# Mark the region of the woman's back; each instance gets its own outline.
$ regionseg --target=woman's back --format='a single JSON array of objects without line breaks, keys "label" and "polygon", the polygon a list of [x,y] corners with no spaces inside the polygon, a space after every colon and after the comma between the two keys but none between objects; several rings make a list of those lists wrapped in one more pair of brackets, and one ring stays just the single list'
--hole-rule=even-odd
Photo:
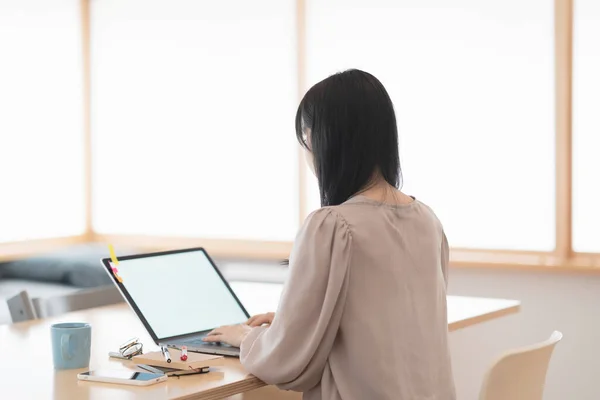
[{"label": "woman's back", "polygon": [[322,208],[311,215],[298,235],[290,263],[290,275],[272,326],[254,329],[242,344],[242,362],[249,371],[268,383],[277,384],[280,388],[304,391],[306,399],[337,399],[454,400],[455,395],[447,341],[446,278],[448,247],[441,225],[431,210],[419,201],[400,205],[383,204],[362,196],[357,196],[340,205]]},{"label": "woman's back", "polygon": [[409,204],[391,205],[379,203],[362,196],[358,196],[333,209],[348,223],[352,238],[352,254],[349,269],[349,286],[338,335],[332,349],[328,365],[342,399],[380,399],[445,400],[455,398],[447,340],[446,284],[447,280],[447,243],[440,223],[428,207],[416,200]]}]

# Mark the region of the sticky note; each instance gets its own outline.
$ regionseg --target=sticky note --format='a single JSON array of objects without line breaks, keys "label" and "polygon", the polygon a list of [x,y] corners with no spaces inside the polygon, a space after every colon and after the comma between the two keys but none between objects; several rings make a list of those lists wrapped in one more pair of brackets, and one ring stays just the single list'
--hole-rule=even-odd
[{"label": "sticky note", "polygon": [[111,259],[113,263],[113,264],[118,265],[119,263],[117,258],[113,247],[112,244],[110,244],[108,245]]},{"label": "sticky note", "polygon": [[122,283],[123,281],[123,280],[119,275],[115,275],[118,281],[118,282]]}]

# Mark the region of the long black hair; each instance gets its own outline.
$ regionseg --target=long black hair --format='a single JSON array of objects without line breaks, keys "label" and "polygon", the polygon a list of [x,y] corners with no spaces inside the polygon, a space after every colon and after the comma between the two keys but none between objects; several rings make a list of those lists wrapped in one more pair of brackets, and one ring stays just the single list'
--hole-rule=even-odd
[{"label": "long black hair", "polygon": [[[296,116],[296,136],[301,145],[312,153],[320,191],[321,206],[339,205],[354,195],[368,188],[376,173],[392,186],[398,188],[403,184],[399,157],[397,124],[392,102],[382,83],[372,75],[360,70],[352,69],[331,76],[314,85],[305,95],[299,105]],[[306,130],[310,130],[310,137],[307,141]]]}]

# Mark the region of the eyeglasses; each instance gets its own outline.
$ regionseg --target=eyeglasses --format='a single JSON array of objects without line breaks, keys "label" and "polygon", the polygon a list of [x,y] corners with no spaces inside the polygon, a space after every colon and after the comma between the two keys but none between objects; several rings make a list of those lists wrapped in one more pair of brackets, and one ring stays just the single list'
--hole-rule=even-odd
[{"label": "eyeglasses", "polygon": [[143,353],[143,344],[139,340],[139,338],[133,338],[123,343],[119,348],[119,353],[124,357],[129,359],[135,356]]}]

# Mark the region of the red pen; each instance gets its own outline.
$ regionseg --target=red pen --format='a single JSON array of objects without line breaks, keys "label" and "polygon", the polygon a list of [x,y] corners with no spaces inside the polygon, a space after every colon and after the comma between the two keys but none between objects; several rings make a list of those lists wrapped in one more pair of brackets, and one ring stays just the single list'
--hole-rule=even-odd
[{"label": "red pen", "polygon": [[180,358],[182,361],[186,361],[188,357],[187,352],[187,346],[182,346],[181,349],[181,354]]}]

